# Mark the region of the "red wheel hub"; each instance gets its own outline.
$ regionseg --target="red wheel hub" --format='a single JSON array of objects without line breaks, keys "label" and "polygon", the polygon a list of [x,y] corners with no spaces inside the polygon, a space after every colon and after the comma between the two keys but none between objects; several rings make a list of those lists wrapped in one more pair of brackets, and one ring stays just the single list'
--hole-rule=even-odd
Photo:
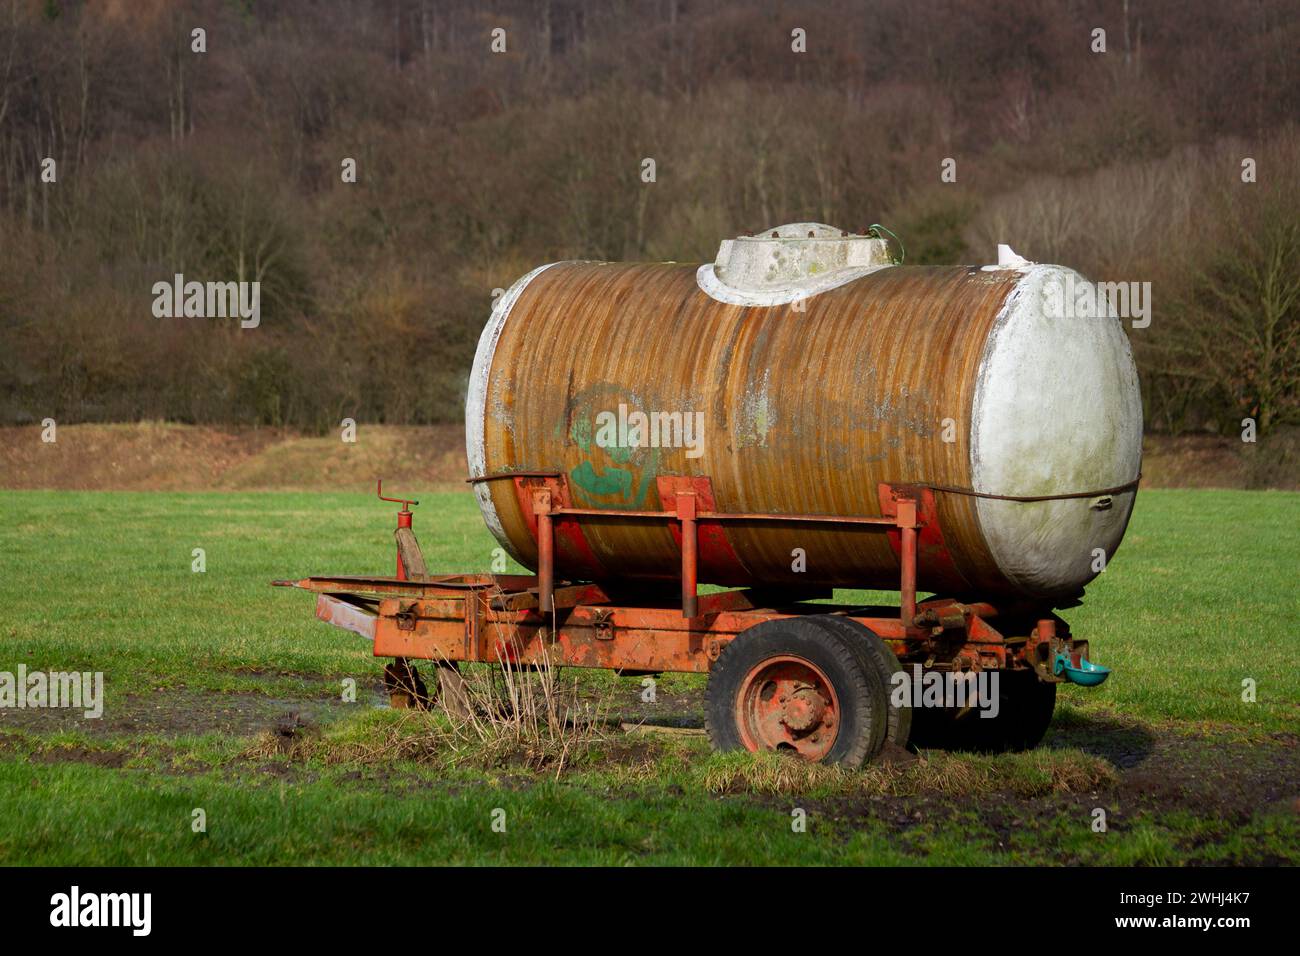
[{"label": "red wheel hub", "polygon": [[838,735],[840,716],[838,699],[828,677],[815,665],[801,657],[785,656],[771,658],[757,665],[746,675],[736,699],[737,721],[743,744],[750,750],[778,750],[792,752],[809,761],[821,761],[830,752]]}]

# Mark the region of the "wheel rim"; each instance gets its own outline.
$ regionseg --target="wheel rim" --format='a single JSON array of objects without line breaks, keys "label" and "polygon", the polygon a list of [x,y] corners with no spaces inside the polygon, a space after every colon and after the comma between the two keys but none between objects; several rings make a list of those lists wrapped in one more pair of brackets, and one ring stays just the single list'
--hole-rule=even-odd
[{"label": "wheel rim", "polygon": [[743,681],[736,699],[736,718],[744,746],[751,751],[770,750],[790,752],[810,761],[821,761],[830,752],[837,738],[840,724],[840,707],[832,684],[821,669],[803,658],[785,656],[768,659],[753,667]]}]

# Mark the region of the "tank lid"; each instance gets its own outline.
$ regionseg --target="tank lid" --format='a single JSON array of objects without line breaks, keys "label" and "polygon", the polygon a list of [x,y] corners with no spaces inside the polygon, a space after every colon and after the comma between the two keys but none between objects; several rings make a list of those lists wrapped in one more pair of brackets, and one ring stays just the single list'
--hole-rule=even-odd
[{"label": "tank lid", "polygon": [[885,240],[842,230],[822,223],[798,222],[774,227],[755,235],[746,235],[722,241],[713,268],[714,275],[726,286],[741,292],[758,293],[822,289],[836,284],[837,272],[847,279],[864,270],[890,265],[891,260]]}]

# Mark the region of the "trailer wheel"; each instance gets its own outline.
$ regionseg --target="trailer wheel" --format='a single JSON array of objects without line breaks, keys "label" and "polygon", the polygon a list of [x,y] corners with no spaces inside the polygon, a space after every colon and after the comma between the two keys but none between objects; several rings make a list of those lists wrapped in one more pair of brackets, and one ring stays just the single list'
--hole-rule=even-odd
[{"label": "trailer wheel", "polygon": [[893,676],[902,670],[902,666],[893,650],[873,631],[865,625],[851,619],[833,615],[819,615],[809,618],[824,627],[837,630],[850,639],[854,646],[862,650],[870,666],[874,667],[880,676],[887,700],[887,723],[885,739],[891,745],[905,749],[910,741],[913,709],[910,705],[904,706],[895,706],[892,701]]},{"label": "trailer wheel", "polygon": [[1016,752],[1034,748],[1040,743],[1052,719],[1056,696],[1056,684],[1042,681],[1031,671],[1001,671],[999,678],[999,707],[997,717],[983,718],[973,709],[959,717],[952,709],[920,708],[914,715],[912,743],[915,747],[991,753]]},{"label": "trailer wheel", "polygon": [[981,724],[994,725],[986,729],[975,726],[968,731],[970,749],[991,752],[1023,751],[1036,747],[1041,741],[1052,720],[1058,684],[1039,680],[1033,671],[1003,671],[1000,682],[1000,710],[998,718],[980,719]]},{"label": "trailer wheel", "polygon": [[775,750],[816,762],[836,763],[855,768],[876,755],[883,741],[887,719],[887,695],[878,671],[843,632],[826,628],[808,617],[764,622],[744,631],[724,647],[710,672],[706,693],[706,725],[712,745],[719,750]]}]

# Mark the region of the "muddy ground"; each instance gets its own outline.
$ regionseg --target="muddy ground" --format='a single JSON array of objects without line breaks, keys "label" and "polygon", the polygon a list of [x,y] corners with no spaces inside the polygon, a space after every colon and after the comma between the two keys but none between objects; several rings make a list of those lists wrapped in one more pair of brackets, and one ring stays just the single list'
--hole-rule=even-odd
[{"label": "muddy ground", "polygon": [[[904,838],[913,828],[971,825],[971,818],[998,835],[996,849],[1004,849],[1029,820],[1046,819],[1063,812],[1088,816],[1096,807],[1105,807],[1111,827],[1122,827],[1144,813],[1184,813],[1228,825],[1244,824],[1257,814],[1280,809],[1300,814],[1300,734],[1282,733],[1248,738],[1231,727],[1155,726],[1113,714],[1071,712],[1051,728],[1045,748],[1075,748],[1105,760],[1117,771],[1115,786],[1089,793],[1060,793],[1030,799],[1011,793],[981,795],[978,799],[923,792],[912,796],[858,795],[819,799],[800,797],[800,805],[810,812],[852,824],[856,820],[882,820]],[[11,747],[6,730],[42,734],[78,730],[105,745],[64,747],[37,755],[38,762],[73,761],[120,768],[131,755],[154,748],[165,758],[172,749],[168,739],[216,731],[252,741],[269,731],[286,739],[314,732],[325,724],[355,714],[356,706],[383,707],[387,705],[380,680],[358,688],[358,704],[340,702],[338,678],[297,678],[305,683],[306,696],[289,698],[249,692],[217,692],[183,687],[134,695],[115,702],[100,720],[84,720],[66,711],[0,710],[0,751]],[[703,735],[702,691],[660,692],[654,705],[642,702],[640,686],[628,680],[604,701],[612,720]],[[642,731],[607,749],[609,761],[636,762],[654,758],[654,733]],[[397,774],[369,772],[368,780],[387,791],[426,785]],[[729,795],[787,809],[789,796]],[[280,776],[293,770],[255,760],[252,770]],[[508,775],[507,786],[528,786],[530,777],[523,772]],[[910,755],[891,755],[891,759],[917,759]],[[139,741],[145,735],[159,739],[154,742]]]}]

